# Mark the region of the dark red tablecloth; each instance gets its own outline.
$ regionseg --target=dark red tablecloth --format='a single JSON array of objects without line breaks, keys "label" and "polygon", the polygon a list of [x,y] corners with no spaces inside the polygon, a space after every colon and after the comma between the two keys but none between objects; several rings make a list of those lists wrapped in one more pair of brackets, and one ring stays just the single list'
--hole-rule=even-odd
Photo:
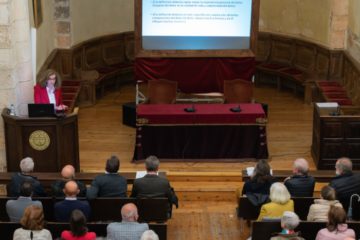
[{"label": "dark red tablecloth", "polygon": [[[179,125],[186,124],[255,124],[259,118],[265,118],[265,113],[261,105],[262,104],[143,104],[137,106],[137,118],[142,119],[144,124],[150,124],[165,125],[169,124],[173,125],[175,124]],[[239,112],[232,112],[230,109],[239,107],[242,110]],[[186,112],[185,108],[194,108],[196,112]]]},{"label": "dark red tablecloth", "polygon": [[[182,161],[191,160],[201,161],[218,160],[226,160],[263,159],[268,157],[268,153],[266,137],[266,128],[264,123],[258,123],[258,121],[264,118],[265,114],[260,104],[195,104],[194,106],[190,104],[152,105],[148,105],[144,104],[137,107],[137,118],[142,124],[138,125],[136,133],[136,144],[134,154],[134,161],[142,160],[153,154],[163,160],[178,160]],[[194,107],[196,112],[185,112],[184,108]],[[229,109],[240,106],[241,112],[233,112]]]}]

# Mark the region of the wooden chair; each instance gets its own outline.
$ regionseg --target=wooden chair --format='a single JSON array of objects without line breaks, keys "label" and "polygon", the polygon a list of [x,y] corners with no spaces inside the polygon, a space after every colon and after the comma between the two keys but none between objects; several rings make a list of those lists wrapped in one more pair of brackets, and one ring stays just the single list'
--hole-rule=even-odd
[{"label": "wooden chair", "polygon": [[149,80],[148,83],[148,96],[147,103],[154,104],[168,104],[175,103],[177,94],[177,82],[164,79],[158,79],[156,80]]},{"label": "wooden chair", "polygon": [[232,80],[224,80],[224,87],[223,85],[224,93],[224,102],[227,103],[248,103],[252,102],[253,98],[253,85],[251,81],[249,81],[241,79],[236,79]]}]

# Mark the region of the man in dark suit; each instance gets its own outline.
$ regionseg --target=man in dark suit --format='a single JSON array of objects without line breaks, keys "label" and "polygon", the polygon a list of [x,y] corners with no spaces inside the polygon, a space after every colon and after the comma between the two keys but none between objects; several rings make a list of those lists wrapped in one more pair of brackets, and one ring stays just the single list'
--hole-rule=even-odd
[{"label": "man in dark suit", "polygon": [[21,185],[25,182],[29,182],[32,184],[33,190],[33,196],[37,197],[41,197],[46,196],[46,194],[43,187],[40,183],[36,177],[30,175],[34,168],[34,162],[32,158],[28,157],[25,158],[20,161],[20,168],[21,172],[16,173],[11,177],[11,181],[7,187],[8,192],[8,196],[13,197],[19,197],[20,195],[20,191]]},{"label": "man in dark suit", "polygon": [[64,191],[65,197],[66,195],[65,200],[56,203],[54,207],[55,219],[59,222],[68,222],[70,219],[71,214],[73,210],[77,209],[83,212],[87,219],[89,219],[91,210],[88,201],[81,201],[76,198],[77,194],[78,196],[79,190],[77,184],[75,181],[68,181],[65,185]]},{"label": "man in dark suit", "polygon": [[315,185],[315,181],[314,177],[313,177],[308,174],[309,168],[307,160],[303,158],[299,158],[294,161],[293,168],[293,173],[294,175],[289,177],[285,179],[284,183],[290,193],[292,197],[312,197]]},{"label": "man in dark suit", "polygon": [[118,172],[120,163],[119,159],[115,156],[111,156],[111,158],[107,160],[106,165],[106,170],[105,174],[100,175],[96,176],[92,182],[90,187],[87,191],[87,198],[92,199],[99,197],[126,197],[127,189],[127,180],[122,176]]},{"label": "man in dark suit", "polygon": [[76,182],[80,191],[78,195],[78,197],[86,197],[86,185],[81,182],[77,180],[75,180],[75,170],[73,166],[71,165],[67,165],[65,166],[64,166],[61,172],[62,179],[60,180],[58,180],[51,185],[53,195],[56,197],[63,197],[65,196],[63,190],[66,182],[67,182],[71,180],[77,181]]},{"label": "man in dark suit", "polygon": [[173,201],[173,195],[169,181],[165,178],[158,176],[158,171],[160,162],[158,158],[154,156],[149,156],[145,161],[145,166],[147,172],[145,176],[134,181],[132,190],[131,197],[142,198],[149,198],[164,197],[168,198],[169,202],[169,212],[171,217],[171,208]]},{"label": "man in dark suit", "polygon": [[329,185],[335,189],[337,198],[341,203],[346,211],[348,210],[349,206],[350,198],[352,194],[360,194],[360,174],[354,174],[352,171],[352,161],[348,158],[343,157],[337,160],[335,167],[336,171],[336,178],[335,176]]}]

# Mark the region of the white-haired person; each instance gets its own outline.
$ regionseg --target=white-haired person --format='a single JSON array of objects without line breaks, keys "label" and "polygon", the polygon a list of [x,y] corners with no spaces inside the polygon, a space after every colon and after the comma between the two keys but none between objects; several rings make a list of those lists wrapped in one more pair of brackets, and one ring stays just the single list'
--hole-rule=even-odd
[{"label": "white-haired person", "polygon": [[314,177],[313,177],[308,174],[309,170],[309,165],[307,160],[303,158],[299,158],[294,161],[293,166],[293,175],[285,179],[284,183],[290,193],[291,197],[312,197],[315,185],[315,181]]},{"label": "white-haired person", "polygon": [[309,211],[307,218],[308,221],[328,221],[328,214],[329,210],[332,205],[342,208],[342,204],[337,200],[336,199],[336,193],[334,189],[330,186],[326,185],[328,186],[324,186],[321,190],[321,199],[315,199],[313,204],[310,206]]},{"label": "white-haired person", "polygon": [[284,240],[288,239],[297,240],[304,240],[304,238],[300,237],[298,232],[295,232],[295,228],[298,226],[300,221],[298,216],[295,212],[286,211],[282,214],[284,215],[281,218],[281,224],[282,230],[278,235],[271,238],[271,240]]},{"label": "white-haired person", "polygon": [[159,240],[159,238],[157,234],[152,230],[146,230],[142,235],[140,239],[141,240]]},{"label": "white-haired person", "polygon": [[14,174],[11,178],[11,180],[7,188],[8,192],[8,196],[15,197],[19,197],[20,195],[20,191],[21,187],[24,182],[29,182],[32,184],[33,190],[33,197],[39,197],[46,196],[46,194],[43,187],[36,177],[31,175],[31,171],[32,173],[34,169],[34,162],[32,158],[28,157],[26,157],[20,161],[20,170],[21,172],[14,173]]},{"label": "white-haired person", "polygon": [[265,218],[276,218],[280,219],[285,211],[289,211],[294,212],[294,204],[293,200],[290,199],[290,194],[284,184],[279,182],[278,182],[271,184],[270,190],[270,194],[269,199],[270,197],[271,202],[262,205],[258,219],[260,221],[264,219]]}]

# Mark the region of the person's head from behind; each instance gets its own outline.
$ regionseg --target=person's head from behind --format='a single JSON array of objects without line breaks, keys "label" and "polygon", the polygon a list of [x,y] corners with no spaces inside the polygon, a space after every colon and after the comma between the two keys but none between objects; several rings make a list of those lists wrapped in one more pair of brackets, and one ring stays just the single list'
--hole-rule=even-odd
[{"label": "person's head from behind", "polygon": [[31,182],[24,181],[21,185],[20,190],[20,196],[25,197],[31,197],[33,193],[33,187]]},{"label": "person's head from behind", "polygon": [[146,158],[145,163],[145,167],[147,172],[157,172],[159,168],[160,163],[159,159],[155,156],[150,156]]},{"label": "person's head from behind", "polygon": [[269,178],[271,175],[271,170],[270,166],[266,160],[259,160],[255,167],[252,177],[252,179],[253,179],[258,182],[265,182],[267,178]]},{"label": "person's head from behind", "polygon": [[70,180],[75,178],[75,168],[71,165],[66,165],[62,168],[61,175],[65,180]]},{"label": "person's head from behind", "polygon": [[281,225],[283,229],[292,230],[294,230],[299,224],[299,220],[300,222],[298,215],[296,213],[289,211],[285,211],[281,219]]},{"label": "person's head from behind", "polygon": [[120,163],[119,158],[116,156],[114,155],[110,157],[106,162],[106,172],[111,173],[117,173],[119,169]]},{"label": "person's head from behind", "polygon": [[271,201],[279,204],[283,204],[287,203],[290,199],[290,194],[284,184],[279,182],[275,182],[277,183],[273,183],[270,188],[270,195],[269,197]]},{"label": "person's head from behind", "polygon": [[321,197],[326,200],[331,201],[335,200],[336,198],[336,194],[335,189],[328,185],[324,186],[321,190]]},{"label": "person's head from behind", "polygon": [[140,239],[141,240],[159,240],[159,238],[157,234],[152,230],[146,230],[142,235]]},{"label": "person's head from behind", "polygon": [[337,230],[337,226],[340,224],[342,224],[346,223],[346,220],[347,218],[345,210],[341,207],[337,207],[333,205],[331,205],[328,214],[328,222],[327,229],[331,232]]},{"label": "person's head from behind", "polygon": [[70,228],[73,235],[79,237],[85,235],[88,230],[86,226],[86,218],[82,211],[75,209],[74,211],[73,209],[70,219]]},{"label": "person's head from behind", "polygon": [[20,223],[25,229],[32,230],[42,230],[44,226],[44,217],[43,210],[40,206],[34,205],[29,205],[25,210],[23,216],[20,221]]},{"label": "person's head from behind", "polygon": [[121,210],[122,221],[129,222],[136,222],[138,218],[138,213],[136,205],[132,203],[128,203],[123,206]]},{"label": "person's head from behind", "polygon": [[42,74],[40,80],[39,78],[39,83],[41,87],[52,87],[59,88],[61,85],[61,78],[59,74],[55,70],[51,69],[46,69]]},{"label": "person's head from behind", "polygon": [[20,168],[21,172],[27,174],[27,173],[31,173],[33,171],[34,167],[34,162],[32,158],[28,157],[25,158],[20,161]]},{"label": "person's head from behind", "polygon": [[349,158],[343,157],[337,160],[335,167],[336,171],[336,175],[342,175],[352,173],[352,162]]},{"label": "person's head from behind", "polygon": [[71,181],[66,182],[65,186],[64,187],[63,191],[66,197],[76,197],[78,195],[79,191],[79,190],[78,186],[76,182],[71,180]]},{"label": "person's head from behind", "polygon": [[295,160],[293,164],[293,173],[297,175],[307,175],[308,173],[309,168],[308,161],[306,159],[302,158],[299,158]]}]

